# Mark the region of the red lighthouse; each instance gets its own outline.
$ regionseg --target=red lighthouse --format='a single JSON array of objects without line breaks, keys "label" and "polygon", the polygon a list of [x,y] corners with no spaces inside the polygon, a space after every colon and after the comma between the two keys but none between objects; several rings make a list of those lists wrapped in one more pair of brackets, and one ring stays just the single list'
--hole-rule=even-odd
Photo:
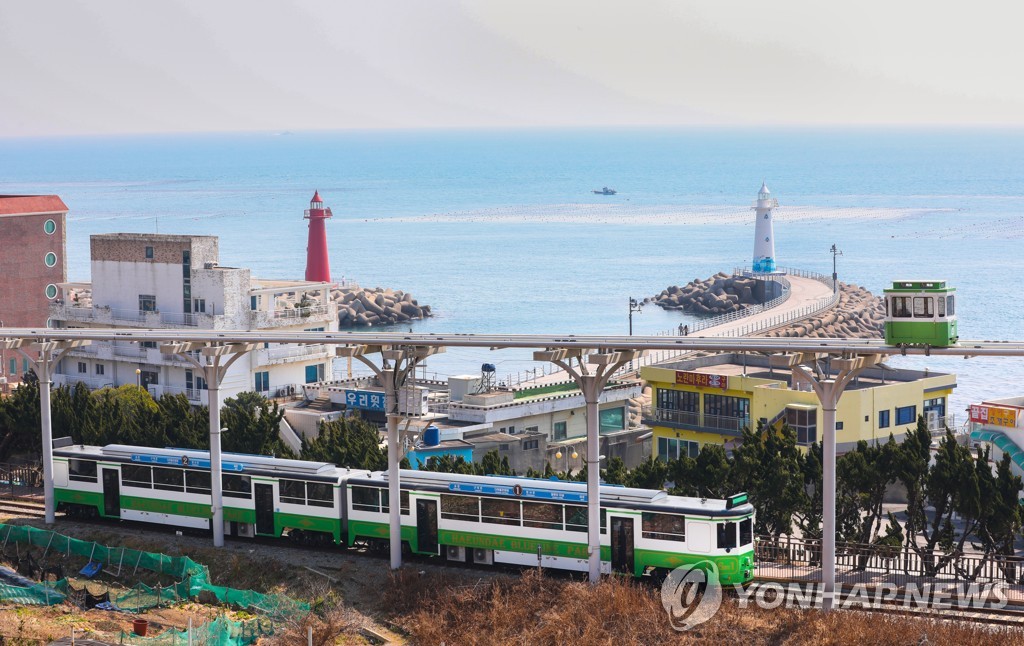
[{"label": "red lighthouse", "polygon": [[325,220],[332,217],[331,209],[324,207],[322,200],[317,190],[310,203],[310,208],[306,210],[304,218],[309,220],[309,229],[307,247],[307,263],[305,277],[306,281],[325,282],[331,282],[325,224]]}]

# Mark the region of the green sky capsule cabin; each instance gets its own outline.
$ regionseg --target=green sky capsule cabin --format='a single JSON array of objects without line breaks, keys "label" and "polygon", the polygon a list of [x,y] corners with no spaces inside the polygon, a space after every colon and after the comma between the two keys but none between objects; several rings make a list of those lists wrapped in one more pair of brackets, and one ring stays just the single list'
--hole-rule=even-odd
[{"label": "green sky capsule cabin", "polygon": [[958,338],[957,321],[955,313],[955,288],[947,286],[946,281],[936,280],[895,280],[891,289],[884,289],[885,316],[884,333],[886,342],[892,345],[905,345],[947,347],[956,344]]}]

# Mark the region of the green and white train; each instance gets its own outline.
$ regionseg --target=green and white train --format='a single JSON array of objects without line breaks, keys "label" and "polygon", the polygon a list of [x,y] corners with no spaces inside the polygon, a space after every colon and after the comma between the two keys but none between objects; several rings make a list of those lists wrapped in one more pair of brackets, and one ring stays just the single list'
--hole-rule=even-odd
[{"label": "green and white train", "polygon": [[957,319],[955,309],[955,288],[946,285],[946,281],[934,280],[899,280],[893,282],[893,286],[884,290],[885,317],[884,334],[886,342],[891,345],[902,345],[944,347],[955,345],[958,340]]},{"label": "green and white train", "polygon": [[[587,571],[587,495],[584,483],[495,476],[474,476],[407,470],[401,472],[402,541],[412,553],[477,564],[507,564]],[[340,468],[332,464],[227,453],[223,457],[224,534],[239,537],[287,537],[301,542],[385,548],[389,538],[387,473]],[[754,510],[743,495],[720,501],[672,496],[662,490],[601,486],[601,571],[660,578],[677,566],[713,562],[723,583],[746,583],[754,574]],[[54,452],[55,498],[59,509],[71,515],[120,519],[202,530],[211,530],[209,454],[205,451],[143,448],[123,445],[85,446],[58,439]]]}]

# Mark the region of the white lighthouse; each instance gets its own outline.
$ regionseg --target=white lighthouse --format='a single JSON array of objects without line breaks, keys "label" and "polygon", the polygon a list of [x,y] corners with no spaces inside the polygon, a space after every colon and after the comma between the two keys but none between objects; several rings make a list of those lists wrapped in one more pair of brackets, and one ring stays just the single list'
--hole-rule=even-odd
[{"label": "white lighthouse", "polygon": [[770,191],[763,181],[753,208],[756,214],[755,239],[753,257],[752,271],[756,273],[768,273],[776,271],[772,210],[779,205],[777,200],[771,197]]}]

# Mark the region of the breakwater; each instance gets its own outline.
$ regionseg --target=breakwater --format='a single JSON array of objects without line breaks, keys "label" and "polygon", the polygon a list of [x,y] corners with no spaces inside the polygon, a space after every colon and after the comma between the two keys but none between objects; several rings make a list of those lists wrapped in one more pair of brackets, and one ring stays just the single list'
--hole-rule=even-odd
[{"label": "breakwater", "polygon": [[772,337],[851,338],[879,338],[883,337],[884,321],[884,305],[881,297],[875,296],[867,289],[858,285],[839,282],[839,299],[835,306],[818,316],[798,321],[788,325],[771,330],[758,336]]},{"label": "breakwater", "polygon": [[717,315],[733,313],[762,302],[760,295],[764,292],[758,287],[761,281],[740,275],[731,275],[724,272],[720,272],[704,280],[695,279],[684,286],[670,286],[654,297],[648,298],[644,302],[651,302],[665,309],[682,311],[693,314],[704,315]]},{"label": "breakwater", "polygon": [[379,288],[365,288],[353,286],[331,289],[331,299],[337,304],[339,328],[362,327],[399,324],[432,316],[430,305],[422,305],[409,293],[398,290]]}]

